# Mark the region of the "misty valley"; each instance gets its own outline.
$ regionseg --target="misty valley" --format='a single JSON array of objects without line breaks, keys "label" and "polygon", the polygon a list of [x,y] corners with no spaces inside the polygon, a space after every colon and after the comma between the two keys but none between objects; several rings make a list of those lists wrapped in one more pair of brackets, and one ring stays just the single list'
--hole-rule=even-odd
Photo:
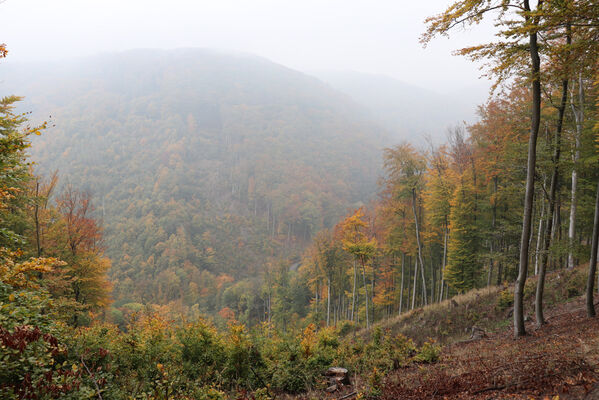
[{"label": "misty valley", "polygon": [[[442,35],[456,41],[457,54],[477,62],[490,85],[473,76],[456,90],[420,86],[416,78],[400,80],[379,72],[290,67],[249,51],[219,50],[202,46],[179,46],[175,49],[133,48],[70,57],[12,61],[11,41],[0,45],[0,399],[272,399],[389,399],[594,398],[599,395],[599,321],[595,315],[599,286],[596,268],[599,247],[598,86],[599,3],[595,0],[437,1],[444,4],[421,23],[413,41],[431,53]],[[488,44],[473,34],[465,45],[453,37],[459,28],[473,29],[480,24],[493,32]],[[11,15],[19,15],[10,1],[0,4]],[[230,21],[216,21],[205,30],[230,26]],[[355,29],[377,30],[367,23]],[[143,22],[130,22],[143,31]]]}]

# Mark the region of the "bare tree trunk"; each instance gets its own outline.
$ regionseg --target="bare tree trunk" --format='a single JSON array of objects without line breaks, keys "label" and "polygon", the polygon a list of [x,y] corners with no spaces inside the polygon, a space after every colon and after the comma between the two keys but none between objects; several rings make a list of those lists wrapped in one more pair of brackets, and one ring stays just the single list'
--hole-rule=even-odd
[{"label": "bare tree trunk", "polygon": [[416,235],[418,250],[418,259],[420,263],[420,269],[422,277],[422,281],[424,296],[423,295],[424,301],[424,305],[428,304],[426,293],[427,292],[426,288],[426,284],[424,272],[424,264],[422,256],[422,247],[420,239],[419,228],[419,224],[417,215],[416,210],[416,196],[415,189],[412,189],[412,206],[415,222]]},{"label": "bare tree trunk", "polygon": [[410,295],[411,291],[411,287],[410,285],[412,281],[412,272],[410,266],[411,262],[411,258],[409,257],[408,257],[407,266],[408,264],[408,269],[407,290],[406,308],[409,308],[411,303],[410,302],[411,298]]},{"label": "bare tree trunk", "polygon": [[[554,145],[553,164],[553,169],[550,186],[549,199],[549,207],[548,216],[554,214],[556,203],[556,196],[558,184],[559,172],[559,166],[561,150],[561,136],[565,111],[567,102],[568,90],[568,79],[562,80],[562,96],[558,111],[558,119]],[[540,259],[540,264],[538,273],[538,277],[535,300],[535,307],[536,323],[538,327],[545,323],[543,312],[543,299],[545,279],[547,265],[548,253],[551,243],[551,233],[554,229],[552,219],[548,218],[543,249]]]},{"label": "bare tree trunk", "polygon": [[587,317],[595,317],[594,298],[594,287],[596,271],[599,236],[599,182],[598,180],[596,199],[593,230],[591,252],[586,292],[586,299]]},{"label": "bare tree trunk", "polygon": [[362,273],[363,281],[365,292],[365,297],[366,317],[366,324],[367,330],[369,327],[369,307],[368,288],[365,276],[365,267],[364,262],[361,262],[362,268]]},{"label": "bare tree trunk", "polygon": [[414,278],[413,285],[412,298],[411,309],[412,311],[415,307],[416,291],[417,284],[418,268],[418,262],[416,258],[415,263]]},{"label": "bare tree trunk", "polygon": [[268,322],[270,325],[271,321],[271,294],[269,289],[268,296]]},{"label": "bare tree trunk", "polygon": [[497,279],[496,283],[498,287],[499,286],[502,284],[503,266],[502,262],[500,260],[498,263]]},{"label": "bare tree trunk", "polygon": [[445,280],[444,282],[444,271],[446,266],[447,248],[448,232],[447,221],[445,222],[444,237],[443,259],[442,261],[441,282],[439,301],[440,303],[443,299],[444,289]]},{"label": "bare tree trunk", "polygon": [[432,305],[435,301],[436,280],[436,270],[434,266],[434,259],[432,249],[432,245],[430,248],[430,263],[431,269],[430,267],[431,273],[431,279],[432,279],[431,283],[431,287],[430,294],[431,296],[430,301]]},{"label": "bare tree trunk", "polygon": [[331,290],[330,277],[327,277],[327,327],[330,326],[330,304]]},{"label": "bare tree trunk", "polygon": [[401,314],[403,310],[404,281],[404,273],[405,267],[404,269],[405,261],[405,255],[406,254],[402,253],[401,276],[400,299],[399,306],[399,313],[397,314]]},{"label": "bare tree trunk", "polygon": [[[540,124],[541,100],[540,71],[540,60],[538,52],[537,35],[537,31],[532,31],[529,36],[529,50],[531,58],[532,96],[531,127],[528,148],[527,172],[523,220],[523,224],[519,260],[519,268],[518,277],[514,293],[514,333],[516,338],[526,334],[524,322],[523,297],[525,283],[527,276],[529,252],[529,238],[531,229],[532,217],[532,212],[534,197],[534,176],[536,165],[536,152],[537,138]],[[524,3],[526,11],[530,11],[529,1],[525,0]]]},{"label": "bare tree trunk", "polygon": [[373,258],[373,274],[371,286],[371,294],[370,294],[372,310],[371,311],[371,318],[373,323],[375,322],[376,318],[376,313],[373,300],[375,296],[376,290],[376,269],[374,265],[375,262]]},{"label": "bare tree trunk", "polygon": [[538,231],[536,248],[535,255],[535,275],[539,274],[538,273],[540,260],[540,255],[542,248],[542,242],[544,238],[544,229],[545,207],[545,202],[541,199],[542,205],[541,212],[539,220],[539,226]]},{"label": "bare tree trunk", "polygon": [[352,298],[351,319],[353,323],[354,321],[355,302],[356,298],[356,282],[357,276],[356,265],[356,261],[354,258],[353,263],[353,283]]},{"label": "bare tree trunk", "polygon": [[[491,237],[490,246],[490,253],[491,253],[489,269],[487,281],[487,286],[489,287],[491,285],[492,275],[494,264],[494,259],[493,261],[494,253],[494,239],[495,238]],[[496,224],[496,201],[494,201],[492,212],[492,231],[495,232]],[[496,199],[497,187],[497,177],[494,178],[495,197]]]},{"label": "bare tree trunk", "polygon": [[574,244],[577,207],[577,188],[578,176],[577,171],[580,154],[581,139],[584,119],[584,90],[582,76],[580,72],[579,77],[578,100],[580,108],[576,109],[573,99],[570,100],[571,106],[575,119],[576,124],[575,147],[573,158],[572,180],[571,189],[571,198],[570,217],[568,235],[569,244],[568,259],[568,268],[572,269],[575,265],[575,262],[573,250]]},{"label": "bare tree trunk", "polygon": [[39,180],[37,180],[36,183],[35,199],[34,214],[35,225],[36,235],[36,239],[37,257],[41,257],[41,241],[40,234],[39,211]]}]

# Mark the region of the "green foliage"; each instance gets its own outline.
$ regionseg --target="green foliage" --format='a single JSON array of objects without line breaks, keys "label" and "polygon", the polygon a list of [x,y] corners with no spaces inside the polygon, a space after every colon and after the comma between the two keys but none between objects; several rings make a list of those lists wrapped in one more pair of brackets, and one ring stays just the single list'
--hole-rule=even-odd
[{"label": "green foliage", "polygon": [[27,120],[24,114],[15,114],[14,108],[21,98],[16,96],[0,97],[0,246],[5,248],[16,249],[23,246],[25,242],[23,235],[28,223],[25,214],[28,197],[26,193],[26,186],[31,177],[29,171],[29,165],[26,159],[25,151],[30,145],[29,135],[34,134],[39,134],[45,125],[39,127],[23,129],[23,125]]},{"label": "green foliage", "polygon": [[415,357],[415,360],[425,363],[433,363],[438,361],[441,351],[441,346],[437,344],[433,341],[428,341],[423,344],[418,353]]},{"label": "green foliage", "polygon": [[372,399],[372,400],[380,398],[382,394],[382,388],[383,374],[375,366],[372,371],[368,377],[368,391],[366,395],[366,399]]},{"label": "green foliage", "polygon": [[454,288],[461,293],[476,287],[480,278],[481,265],[478,259],[479,240],[476,223],[476,218],[473,189],[469,184],[462,181],[456,188],[452,205],[450,220],[450,230],[451,234],[448,246],[448,263],[444,272],[445,278],[450,286]]},{"label": "green foliage", "polygon": [[497,306],[500,310],[504,310],[512,306],[513,305],[514,297],[513,291],[509,290],[507,288],[500,292],[497,302]]},{"label": "green foliage", "polygon": [[[264,60],[203,50],[166,51],[158,58],[155,51],[139,51],[98,58],[82,79],[63,78],[81,89],[93,84],[97,91],[75,90],[69,96],[51,84],[49,94],[40,80],[32,82],[39,101],[47,101],[49,114],[61,103],[61,123],[52,130],[51,138],[39,138],[31,150],[40,173],[58,170],[74,186],[91,190],[96,196],[95,216],[104,216],[106,253],[112,261],[111,275],[115,304],[131,303],[170,304],[175,311],[192,316],[194,305],[198,313],[215,315],[226,306],[235,311],[237,319],[251,326],[264,321],[264,298],[259,296],[264,264],[299,258],[307,242],[320,229],[333,226],[349,206],[372,198],[379,169],[378,152],[381,142],[379,129],[357,119],[354,105],[318,81]],[[222,297],[229,286],[242,281],[251,295]],[[305,309],[309,302],[304,300],[296,305]],[[141,64],[145,73],[139,74]]]}]

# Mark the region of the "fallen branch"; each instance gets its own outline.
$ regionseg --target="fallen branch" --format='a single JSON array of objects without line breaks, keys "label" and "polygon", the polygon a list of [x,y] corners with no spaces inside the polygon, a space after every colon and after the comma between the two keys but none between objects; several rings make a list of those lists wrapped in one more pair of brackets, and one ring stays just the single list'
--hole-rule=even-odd
[{"label": "fallen branch", "polygon": [[357,395],[357,392],[355,391],[353,392],[352,392],[339,398],[338,400],[342,400],[347,399],[349,398]]},{"label": "fallen branch", "polygon": [[100,389],[96,381],[93,376],[93,375],[87,366],[84,361],[83,356],[80,357],[81,361],[89,376],[92,381],[93,382],[98,394],[98,398],[101,400],[103,400],[102,398]]}]

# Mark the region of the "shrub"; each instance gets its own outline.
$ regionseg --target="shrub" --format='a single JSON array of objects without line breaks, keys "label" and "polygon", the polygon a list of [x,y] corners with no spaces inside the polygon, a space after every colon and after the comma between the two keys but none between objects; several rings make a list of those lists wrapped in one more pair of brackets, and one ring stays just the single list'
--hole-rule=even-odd
[{"label": "shrub", "polygon": [[415,360],[420,362],[427,363],[433,363],[438,361],[441,351],[441,347],[432,340],[429,342],[425,342],[415,357]]},{"label": "shrub", "polygon": [[506,290],[501,291],[499,295],[498,300],[497,307],[502,311],[512,306],[513,305],[514,297],[513,293],[508,289],[504,289]]},{"label": "shrub", "polygon": [[179,329],[177,333],[177,337],[180,343],[183,369],[187,377],[192,380],[198,380],[204,384],[215,383],[219,378],[219,374],[222,369],[225,362],[225,349],[215,329],[202,321],[198,321]]},{"label": "shrub", "polygon": [[355,330],[355,324],[351,321],[343,321],[338,325],[337,332],[338,336],[342,337],[347,336],[347,335]]},{"label": "shrub", "polygon": [[375,367],[369,375],[368,378],[368,391],[365,398],[374,400],[380,398],[382,394],[382,386],[383,374]]}]

